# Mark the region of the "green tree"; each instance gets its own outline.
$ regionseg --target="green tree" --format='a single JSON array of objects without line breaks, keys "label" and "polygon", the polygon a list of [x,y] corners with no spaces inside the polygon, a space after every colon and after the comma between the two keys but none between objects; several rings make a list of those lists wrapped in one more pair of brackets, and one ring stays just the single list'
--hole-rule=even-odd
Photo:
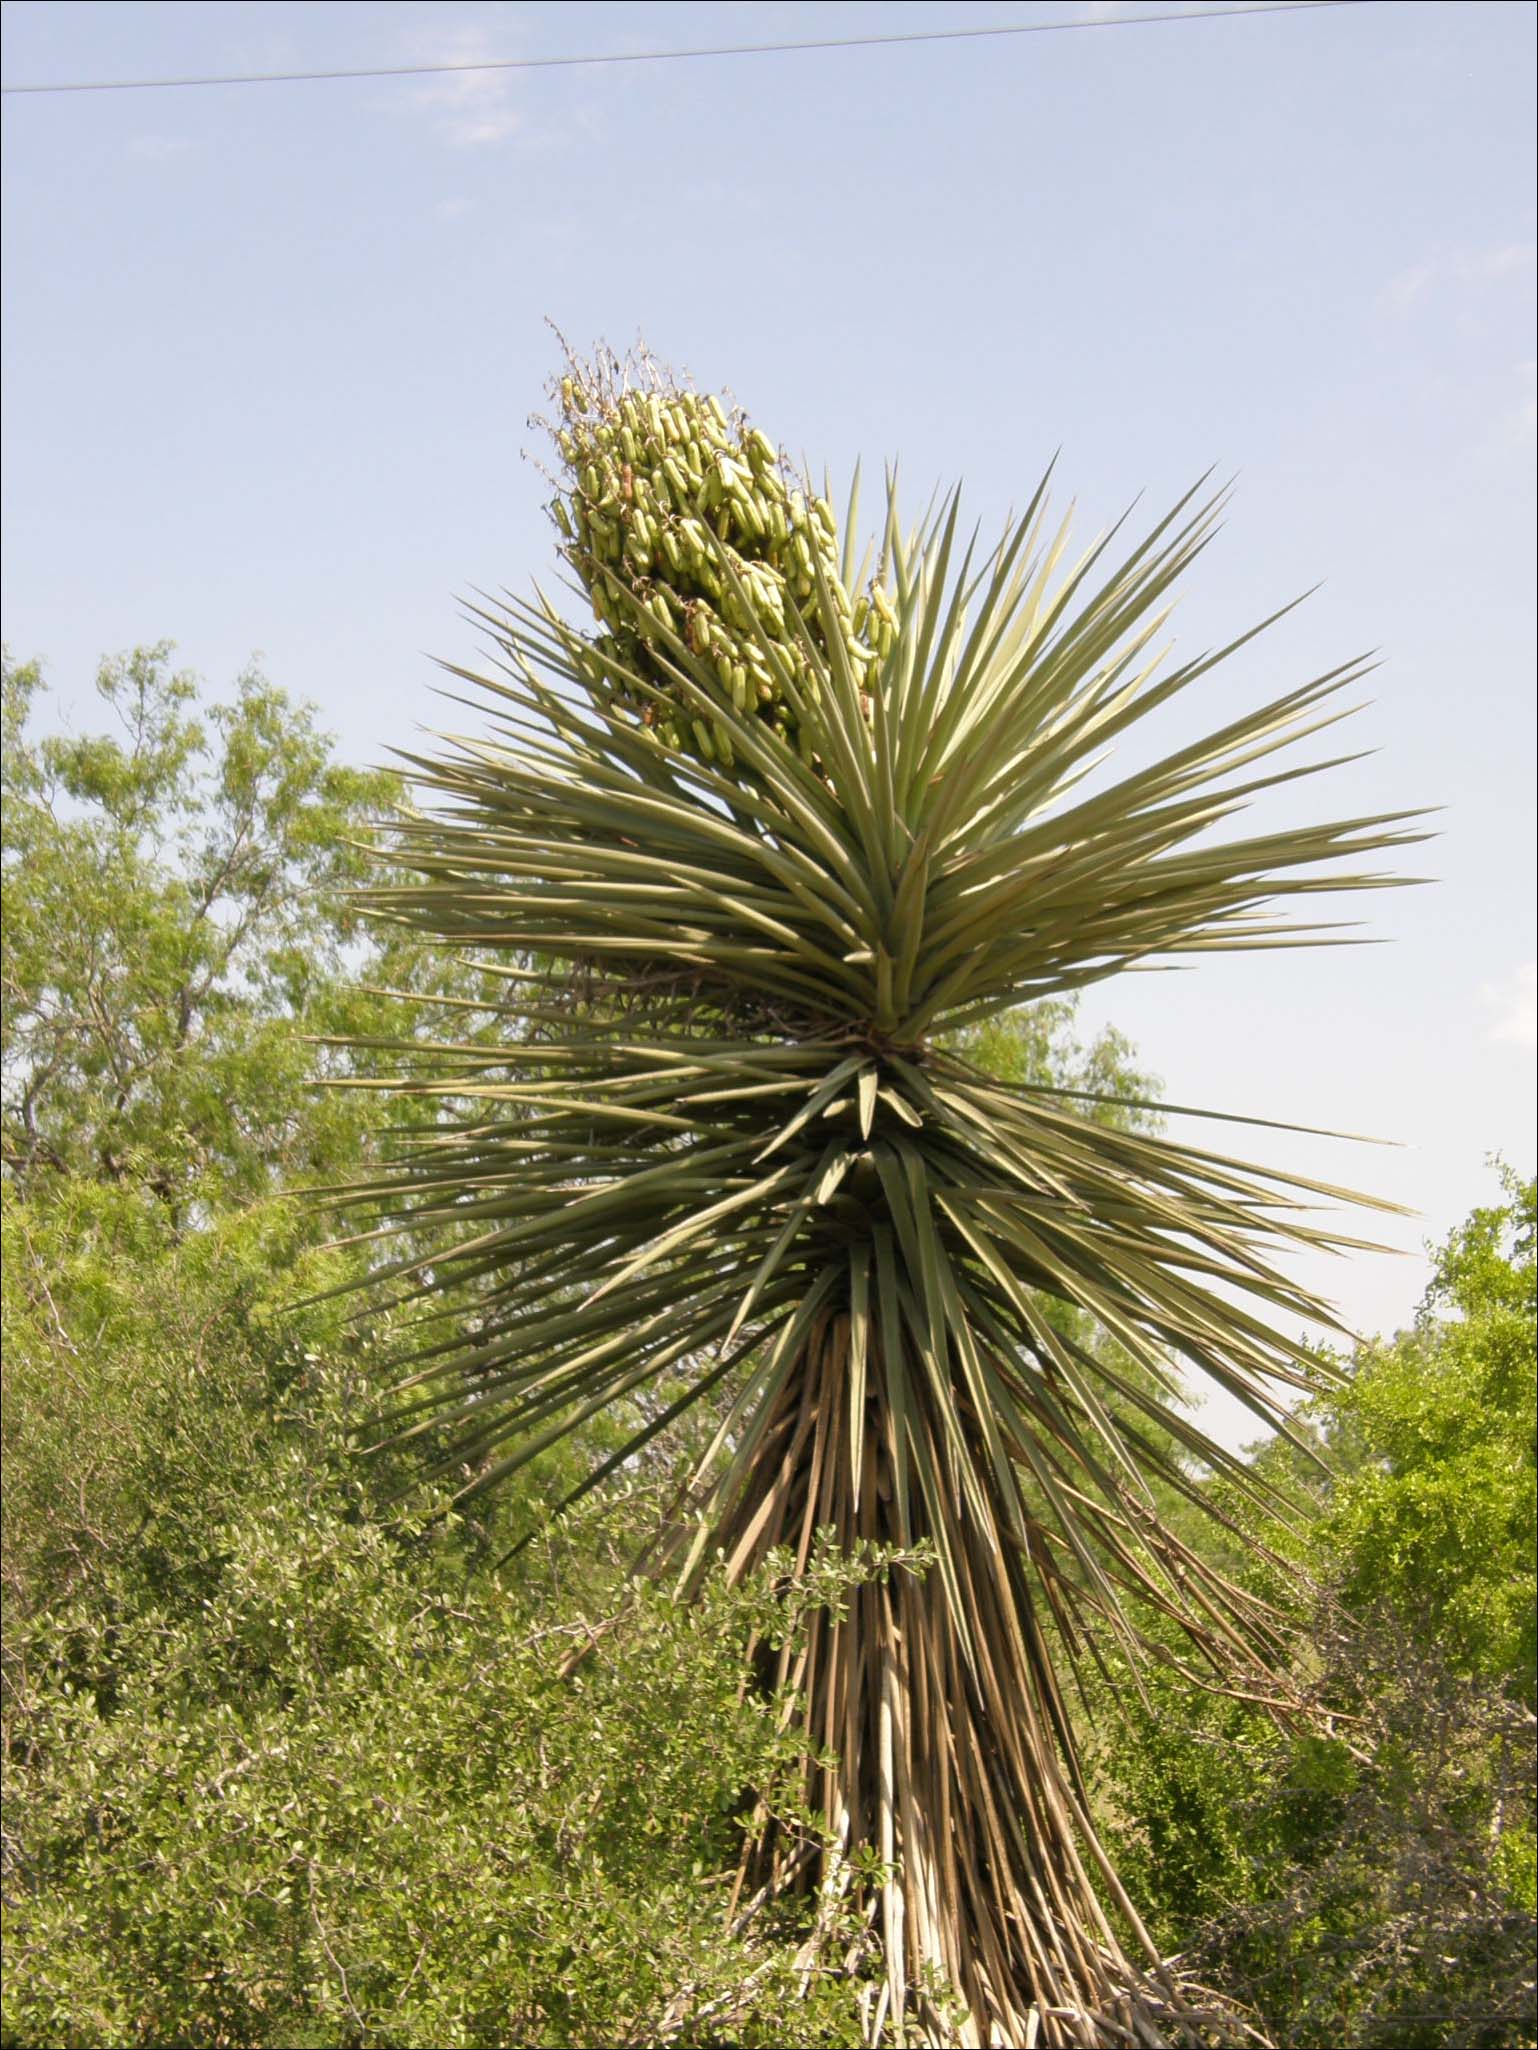
[{"label": "green tree", "polygon": [[[943,2038],[954,2026],[933,1990],[948,1981],[980,2040],[1103,2043],[1113,2008],[1146,2032],[1171,1995],[1119,1945],[1089,1870],[1136,1931],[1138,1923],[1098,1849],[1083,1792],[1065,1670],[1097,1631],[1128,1641],[1137,1597],[1178,1623],[1200,1667],[1266,1687],[1276,1648],[1260,1605],[1195,1551],[1161,1511],[1155,1485],[1189,1486],[1172,1445],[1245,1477],[1180,1414],[1174,1356],[1285,1425],[1278,1385],[1309,1385],[1315,1368],[1275,1320],[1324,1314],[1275,1265],[1275,1250],[1335,1242],[1299,1216],[1290,1179],[1118,1121],[1034,1078],[1003,1084],[944,1041],[1020,1006],[1156,960],[1312,938],[1267,915],[1265,901],[1370,884],[1350,863],[1413,837],[1381,817],[1225,841],[1214,830],[1252,794],[1300,774],[1265,758],[1333,720],[1351,663],[1090,794],[1076,787],[1107,744],[1235,650],[1163,670],[1147,653],[1172,585],[1209,539],[1217,503],[1184,503],[1117,561],[1101,545],[1057,584],[1041,489],[990,556],[961,548],[955,499],[910,538],[889,503],[879,566],[866,584],[828,503],[786,473],[767,437],[656,373],[604,361],[563,383],[557,525],[601,632],[583,633],[545,600],[486,612],[502,674],[484,683],[493,731],[416,763],[427,803],[389,847],[410,881],[378,888],[372,902],[434,943],[479,948],[505,961],[526,1022],[513,1075],[485,1048],[441,1051],[436,1078],[414,1084],[432,1125],[354,1191],[355,1206],[437,1235],[432,1265],[387,1277],[428,1312],[453,1281],[483,1289],[479,1322],[407,1354],[409,1427],[435,1436],[440,1472],[487,1490],[589,1416],[682,1379],[572,1499],[720,1389],[729,1407],[662,1549],[692,1588],[714,1555],[748,1578],[772,1550],[811,1558],[818,1533],[934,1550],[935,1570],[863,1590],[847,1617],[761,1659],[767,1689],[792,1688],[808,1743],[836,1750],[809,1774],[806,1804],[830,1818],[831,1845],[771,1827],[753,1835],[743,1885],[853,1903],[880,1936],[887,1983],[866,2029]],[[533,952],[562,962],[563,990],[520,983]],[[438,1091],[465,1105],[450,1135]]]},{"label": "green tree", "polygon": [[[1411,1331],[1360,1349],[1355,1373],[1307,1418],[1334,1471],[1315,1483],[1321,1512],[1300,1536],[1267,1530],[1290,1554],[1295,1614],[1300,1564],[1323,1605],[1301,1608],[1295,1696],[1314,1716],[1269,1718],[1244,1701],[1192,1694],[1170,1671],[1150,1676],[1148,1709],[1107,1725],[1097,1752],[1098,1798],[1109,1838],[1161,1941],[1255,2008],[1277,2041],[1294,2044],[1512,2049],[1538,2041],[1531,1968],[1534,1906],[1534,1378],[1533,1183],[1504,1173],[1504,1202],[1479,1209],[1447,1241]],[[1250,1570],[1252,1584],[1285,1604],[1290,1574]],[[1290,1448],[1271,1445],[1261,1463],[1297,1478]]]},{"label": "green tree", "polygon": [[1454,1670],[1496,1680],[1532,1707],[1535,1699],[1535,1547],[1538,1543],[1535,1473],[1535,1183],[1505,1170],[1503,1203],[1480,1208],[1446,1241],[1413,1329],[1361,1353],[1347,1389],[1331,1408],[1327,1438],[1343,1475],[1321,1537],[1347,1603],[1354,1608],[1388,1607],[1423,1636],[1434,1637]]},{"label": "green tree", "polygon": [[[96,688],[117,730],[80,736],[32,731],[42,680],[37,664],[4,664],[3,1085],[0,1134],[7,1185],[36,1197],[49,1177],[80,1176],[154,1195],[173,1224],[186,1220],[190,1204],[243,1200],[330,1171],[354,1155],[373,1112],[365,1098],[311,1087],[317,1065],[345,1075],[351,1063],[317,1050],[307,1036],[401,1028],[397,1012],[356,985],[421,974],[421,962],[381,935],[363,942],[341,892],[359,880],[365,860],[353,842],[395,799],[397,780],[340,766],[313,715],[251,669],[239,679],[232,700],[200,711],[195,679],[171,668],[168,642],[102,662]],[[464,979],[441,959],[430,967],[443,990],[464,989]]]}]

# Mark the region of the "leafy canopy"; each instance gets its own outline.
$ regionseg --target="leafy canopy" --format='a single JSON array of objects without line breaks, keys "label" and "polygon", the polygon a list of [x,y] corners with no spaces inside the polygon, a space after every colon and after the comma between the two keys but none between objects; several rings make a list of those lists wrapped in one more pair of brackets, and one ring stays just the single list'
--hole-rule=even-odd
[{"label": "leafy canopy", "polygon": [[1504,1201],[1476,1209],[1440,1249],[1432,1282],[1412,1329],[1361,1351],[1348,1390],[1337,1403],[1329,1441],[1342,1477],[1331,1503],[1323,1541],[1339,1561],[1343,1596],[1355,1608],[1387,1607],[1436,1635],[1453,1668],[1512,1687],[1531,1708],[1535,1698],[1535,1550],[1538,1546],[1538,1479],[1535,1475],[1535,1183],[1503,1169]]},{"label": "leafy canopy", "polygon": [[113,727],[83,735],[34,731],[43,680],[37,663],[5,664],[3,782],[3,1095],[0,1130],[6,1179],[37,1196],[50,1178],[80,1176],[152,1196],[172,1224],[185,1224],[195,1205],[249,1198],[353,1159],[369,1117],[364,1099],[316,1095],[314,1035],[422,1022],[357,985],[360,978],[402,984],[419,999],[474,986],[456,967],[363,933],[336,895],[366,870],[356,838],[398,792],[397,779],[340,765],[311,713],[252,669],[240,676],[232,700],[201,710],[195,678],[172,669],[169,642],[104,660],[95,687]]},{"label": "leafy canopy", "polygon": [[[1165,1945],[1263,2016],[1276,2041],[1371,2046],[1515,2046],[1535,2041],[1532,1963],[1534,1897],[1533,1618],[1535,1588],[1533,1182],[1503,1170],[1503,1200],[1477,1209],[1447,1240],[1412,1330],[1360,1348],[1354,1373],[1306,1414],[1330,1456],[1334,1478],[1313,1477],[1323,1513],[1287,1545],[1309,1573],[1290,1577],[1303,1628],[1297,1659],[1301,1689],[1321,1713],[1304,1727],[1273,1722],[1251,1705],[1189,1690],[1168,1671],[1147,1674],[1148,1709],[1127,1713],[1114,1671],[1094,1764],[1107,1845]],[[1259,1457],[1270,1468],[1297,1463],[1287,1446],[1269,1446]]]}]

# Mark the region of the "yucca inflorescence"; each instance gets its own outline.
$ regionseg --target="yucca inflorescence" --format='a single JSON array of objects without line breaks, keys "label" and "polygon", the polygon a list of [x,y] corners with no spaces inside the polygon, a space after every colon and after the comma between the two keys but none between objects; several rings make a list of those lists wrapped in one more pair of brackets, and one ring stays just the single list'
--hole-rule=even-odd
[{"label": "yucca inflorescence", "polygon": [[[710,402],[652,375],[629,387],[613,362],[562,387],[568,557],[601,619],[596,639],[542,597],[481,612],[502,660],[483,685],[491,730],[410,762],[430,803],[390,834],[390,857],[415,879],[372,892],[373,909],[506,968],[509,1044],[420,1049],[393,1086],[420,1105],[415,1135],[345,1200],[385,1210],[431,1245],[379,1272],[379,1287],[427,1312],[400,1428],[432,1435],[440,1470],[487,1488],[603,1408],[635,1416],[634,1432],[585,1490],[708,1396],[720,1422],[665,1551],[688,1581],[719,1555],[741,1576],[780,1546],[803,1571],[817,1536],[933,1552],[929,1574],[895,1573],[767,1663],[820,1756],[806,1785],[827,1837],[770,1823],[746,1854],[744,1885],[853,1898],[886,1958],[869,2028],[941,2038],[940,1979],[965,2008],[964,2041],[1154,2042],[1175,1996],[1122,1942],[1138,1923],[1095,1843],[1077,1767],[1068,1672],[1101,1630],[1134,1645],[1140,1602],[1181,1628],[1209,1684],[1272,1688],[1273,1618],[1184,1544],[1157,1508],[1160,1483],[1198,1500],[1184,1455],[1258,1487],[1174,1402],[1182,1372],[1203,1373],[1272,1422],[1314,1366],[1277,1322],[1329,1317],[1277,1264],[1286,1250],[1350,1244],[1309,1208],[1340,1194],[1189,1141],[1110,1127],[1070,1093],[998,1083],[939,1042],[943,1032],[1151,961],[1335,937],[1267,912],[1267,901],[1382,882],[1341,863],[1413,838],[1398,815],[1230,838],[1220,831],[1255,794],[1309,771],[1267,758],[1339,718],[1351,662],[1114,781],[1084,784],[1109,745],[1244,644],[1166,668],[1156,648],[1168,590],[1210,537],[1218,501],[1190,497],[1117,561],[1107,539],[1060,572],[1067,532],[1046,533],[1044,485],[991,553],[960,545],[956,499],[907,537],[890,502],[875,579],[861,590],[822,508],[800,510],[770,444]],[[434,1306],[459,1286],[477,1296],[474,1330]],[[551,994],[550,960],[580,994]]]},{"label": "yucca inflorescence", "polygon": [[[713,395],[703,399],[647,359],[625,364],[603,353],[590,364],[573,361],[559,384],[560,424],[552,430],[566,475],[551,507],[601,628],[588,651],[583,673],[593,689],[613,692],[638,711],[643,728],[674,749],[687,748],[730,770],[736,762],[729,726],[703,706],[679,702],[669,671],[669,649],[681,639],[739,715],[759,717],[810,760],[811,742],[776,671],[788,668],[800,694],[815,697],[832,634],[853,677],[861,682],[891,644],[895,620],[884,586],[853,568],[852,534],[841,559],[832,505],[791,473],[776,445]],[[759,638],[767,630],[779,661],[767,661]],[[809,647],[804,648],[792,620],[799,607]],[[826,591],[831,612],[825,623],[816,600]]]}]

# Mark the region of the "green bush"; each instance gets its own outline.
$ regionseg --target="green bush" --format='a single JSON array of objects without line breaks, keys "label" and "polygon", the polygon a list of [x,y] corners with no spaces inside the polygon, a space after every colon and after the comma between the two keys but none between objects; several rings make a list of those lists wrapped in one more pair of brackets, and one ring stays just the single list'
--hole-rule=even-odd
[{"label": "green bush", "polygon": [[5,2042],[18,2044],[310,2044],[696,2041],[781,2042],[788,2011],[805,2041],[851,2041],[856,1983],[814,1984],[801,2004],[792,1930],[756,1919],[731,1932],[725,1883],[741,1839],[743,1789],[786,1783],[792,1761],[772,1707],[748,1687],[750,1637],[775,1611],[761,1586],[686,1609],[604,1564],[634,1531],[592,1528],[525,1552],[512,1575],[466,1571],[477,1534],[422,1507],[382,1520],[356,1460],[361,1369],[342,1367],[336,1313],[277,1314],[296,1279],[292,1217],[278,1204],[130,1263],[133,1218],[76,1208],[46,1226],[17,1202],[8,1204],[6,1393],[9,1634],[5,1709]]},{"label": "green bush", "polygon": [[[1298,1610],[1297,1697],[1309,1713],[1271,1718],[1252,1704],[1196,1691],[1169,1669],[1148,1680],[1149,1702],[1099,1752],[1099,1799],[1106,1832],[1132,1896],[1149,1906],[1155,1936],[1195,1973],[1250,2007],[1280,2044],[1367,2050],[1512,2050],[1538,2042],[1532,1966],[1534,1901],[1533,1496],[1534,1282],[1533,1184],[1505,1176],[1505,1203],[1477,1211],[1443,1248],[1423,1309],[1410,1333],[1366,1349],[1348,1386],[1305,1418],[1330,1455],[1335,1473],[1317,1488],[1323,1511],[1299,1538],[1269,1531],[1324,1592],[1321,1605]],[[1275,1443],[1259,1459],[1271,1477],[1308,1484],[1295,1454]],[[1251,1583],[1285,1604],[1289,1569],[1250,1568]]]}]

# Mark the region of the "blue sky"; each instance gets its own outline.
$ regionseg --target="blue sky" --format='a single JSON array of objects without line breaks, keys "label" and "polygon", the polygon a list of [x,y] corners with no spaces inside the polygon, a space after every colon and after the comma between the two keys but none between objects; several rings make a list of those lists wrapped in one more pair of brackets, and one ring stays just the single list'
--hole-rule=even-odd
[{"label": "blue sky", "polygon": [[[1440,839],[1415,864],[1439,885],[1363,901],[1378,948],[1255,957],[1106,985],[1084,1014],[1125,1028],[1174,1099],[1392,1136],[1392,1153],[1257,1135],[1256,1151],[1394,1197],[1422,1214],[1390,1233],[1415,1256],[1306,1270],[1365,1329],[1403,1321],[1426,1277],[1417,1249],[1491,1192],[1487,1152],[1533,1164],[1534,10],[1459,4],[1379,4],[1002,39],[598,69],[9,99],[5,102],[5,638],[13,656],[43,656],[60,718],[85,719],[100,654],[166,636],[218,692],[257,651],[269,676],[318,703],[349,758],[372,761],[435,719],[429,654],[471,656],[454,595],[547,574],[552,550],[526,422],[556,361],[547,314],[578,342],[646,340],[706,385],[729,385],[770,433],[836,474],[899,454],[916,502],[957,476],[987,525],[1021,502],[1055,449],[1087,538],[1140,491],[1159,509],[1212,463],[1240,478],[1227,530],[1191,576],[1175,627],[1186,650],[1220,639],[1325,578],[1309,604],[1164,723],[1168,741],[1369,647],[1383,655],[1355,740],[1375,756],[1284,803],[1319,815],[1438,803]],[[1033,5],[152,5],[111,3],[5,7],[5,82],[454,61],[1136,15],[1136,7]]]}]

